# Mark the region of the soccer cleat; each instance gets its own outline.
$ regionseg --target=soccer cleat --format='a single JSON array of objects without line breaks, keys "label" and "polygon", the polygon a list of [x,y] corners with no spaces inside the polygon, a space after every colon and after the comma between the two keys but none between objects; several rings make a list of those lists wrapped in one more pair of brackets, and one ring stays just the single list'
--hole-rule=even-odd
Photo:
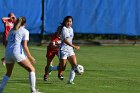
[{"label": "soccer cleat", "polygon": [[2,61],[2,65],[5,66],[6,65],[5,58],[2,58],[1,61]]},{"label": "soccer cleat", "polygon": [[58,74],[58,78],[61,80],[65,79],[64,78],[62,74]]},{"label": "soccer cleat", "polygon": [[68,81],[67,85],[68,84],[76,84],[72,81]]},{"label": "soccer cleat", "polygon": [[44,81],[48,81],[48,75],[44,75]]},{"label": "soccer cleat", "polygon": [[42,93],[44,92],[39,92],[39,90],[36,90],[30,93]]}]

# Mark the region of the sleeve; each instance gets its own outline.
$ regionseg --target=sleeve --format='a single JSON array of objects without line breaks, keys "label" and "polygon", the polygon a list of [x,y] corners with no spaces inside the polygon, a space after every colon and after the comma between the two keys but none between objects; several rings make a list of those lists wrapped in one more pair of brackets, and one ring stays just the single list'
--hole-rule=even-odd
[{"label": "sleeve", "polygon": [[66,28],[64,27],[62,30],[62,39],[69,38],[70,37],[68,32]]},{"label": "sleeve", "polygon": [[2,18],[2,22],[4,23],[8,22],[10,18]]},{"label": "sleeve", "polygon": [[25,31],[25,33],[23,39],[24,40],[29,40],[29,31]]}]

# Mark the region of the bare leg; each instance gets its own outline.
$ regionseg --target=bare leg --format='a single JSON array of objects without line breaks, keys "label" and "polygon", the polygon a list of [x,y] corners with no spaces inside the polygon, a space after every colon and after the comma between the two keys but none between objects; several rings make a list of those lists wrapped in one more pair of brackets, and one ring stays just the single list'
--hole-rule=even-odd
[{"label": "bare leg", "polygon": [[48,70],[50,65],[52,65],[52,59],[47,59],[47,64],[45,68],[45,74],[48,75]]},{"label": "bare leg", "polygon": [[44,81],[48,81],[48,78],[49,70],[50,64],[51,66],[53,62],[52,59],[47,59],[47,66],[46,64],[45,68]]},{"label": "bare leg", "polygon": [[60,59],[59,67],[58,70],[60,70],[64,71],[65,69],[67,59]]},{"label": "bare leg", "polygon": [[6,65],[7,73],[6,71],[6,76],[10,77],[12,73],[14,66],[14,61],[13,63],[7,64]]},{"label": "bare leg", "polygon": [[31,92],[32,92],[36,91],[36,87],[35,89],[36,85],[36,82],[35,69],[31,63],[30,63],[28,59],[26,59],[22,61],[18,63],[18,64],[24,68],[29,72],[29,76],[30,82]]},{"label": "bare leg", "polygon": [[69,57],[68,56],[68,60],[70,63],[72,68],[71,69],[69,79],[68,84],[74,84],[73,79],[74,81],[75,75],[74,67],[78,64],[77,63],[76,57],[77,56],[73,55]]},{"label": "bare leg", "polygon": [[0,93],[2,93],[11,75],[13,70],[14,64],[14,62],[13,62],[9,64],[6,64],[6,67],[7,71],[1,82],[0,87]]},{"label": "bare leg", "polygon": [[75,68],[73,67],[77,65],[77,60],[75,55],[71,55],[73,56],[68,57],[68,61],[69,61],[72,67],[73,68]]},{"label": "bare leg", "polygon": [[35,69],[31,63],[28,59],[26,59],[20,62],[17,63],[24,68],[29,72],[35,72]]},{"label": "bare leg", "polygon": [[62,74],[62,71],[64,71],[66,66],[66,63],[67,59],[60,59],[59,65],[58,68],[58,78],[61,80],[65,79],[64,78]]}]

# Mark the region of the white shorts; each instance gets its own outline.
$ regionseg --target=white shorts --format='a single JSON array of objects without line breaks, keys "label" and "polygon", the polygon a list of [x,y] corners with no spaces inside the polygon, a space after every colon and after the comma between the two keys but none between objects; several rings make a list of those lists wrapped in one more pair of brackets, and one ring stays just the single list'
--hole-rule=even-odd
[{"label": "white shorts", "polygon": [[16,62],[20,62],[26,59],[27,58],[23,51],[20,53],[16,53],[16,54],[9,51],[10,52],[6,53],[5,57],[6,61],[6,63],[14,63],[16,60]]},{"label": "white shorts", "polygon": [[58,55],[60,60],[61,59],[66,59],[71,56],[76,54],[74,52],[73,50],[71,51],[67,51],[59,50]]}]

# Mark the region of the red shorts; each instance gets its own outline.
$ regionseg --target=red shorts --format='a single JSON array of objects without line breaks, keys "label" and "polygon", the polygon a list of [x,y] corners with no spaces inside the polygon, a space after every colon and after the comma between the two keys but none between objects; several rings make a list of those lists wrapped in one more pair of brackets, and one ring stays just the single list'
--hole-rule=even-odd
[{"label": "red shorts", "polygon": [[54,60],[52,59],[56,56],[54,55],[58,55],[58,50],[54,50],[49,48],[50,47],[47,47],[47,51],[46,55],[47,59]]}]

